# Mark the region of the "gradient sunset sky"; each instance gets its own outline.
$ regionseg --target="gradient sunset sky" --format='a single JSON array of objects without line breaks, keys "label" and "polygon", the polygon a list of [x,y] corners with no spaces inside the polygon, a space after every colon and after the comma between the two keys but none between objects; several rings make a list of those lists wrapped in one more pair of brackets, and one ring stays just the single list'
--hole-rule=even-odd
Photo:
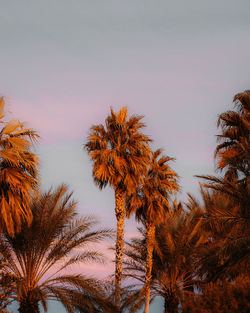
[{"label": "gradient sunset sky", "polygon": [[[116,110],[127,104],[130,114],[143,114],[146,125],[145,133],[154,140],[153,148],[163,148],[166,154],[176,158],[176,162],[172,166],[181,177],[180,182],[183,200],[187,192],[198,195],[198,182],[194,175],[214,173],[213,155],[218,131],[216,125],[218,114],[232,107],[232,99],[235,94],[250,88],[250,0],[191,0],[187,1],[149,0],[55,0],[32,1],[24,0],[0,0],[0,96],[4,96],[13,117],[27,122],[27,126],[36,129],[42,138],[36,150],[41,160],[41,173],[43,189],[65,182],[69,185],[79,203],[78,212],[83,215],[96,215],[103,226],[115,227],[113,191],[109,188],[99,191],[93,182],[91,175],[91,164],[83,148],[91,125],[103,123],[111,106]],[[84,268],[100,277],[110,274],[113,269],[113,264],[104,267],[90,265]],[[126,223],[126,240],[136,233],[136,224],[131,220]]]}]

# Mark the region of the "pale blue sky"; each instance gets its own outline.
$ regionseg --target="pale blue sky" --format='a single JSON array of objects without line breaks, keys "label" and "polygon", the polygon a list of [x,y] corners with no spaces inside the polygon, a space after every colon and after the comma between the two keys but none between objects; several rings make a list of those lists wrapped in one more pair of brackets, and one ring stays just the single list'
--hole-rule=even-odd
[{"label": "pale blue sky", "polygon": [[[44,188],[64,182],[68,183],[75,192],[75,197],[79,202],[79,214],[96,214],[103,225],[115,227],[113,191],[108,189],[101,192],[94,186],[91,176],[91,165],[82,147],[91,124],[103,123],[111,105],[117,110],[126,104],[130,113],[143,114],[147,125],[145,132],[155,140],[153,147],[163,147],[166,153],[177,159],[173,167],[181,177],[180,183],[183,191],[197,194],[198,184],[193,175],[214,173],[213,156],[215,141],[217,115],[230,107],[234,94],[250,88],[250,0],[209,0],[174,1],[162,0],[113,0],[52,0],[34,1],[0,0],[0,95],[4,95],[14,116],[25,121],[40,133],[42,139],[37,151],[41,158],[41,175]],[[126,225],[126,239],[136,231],[134,221],[128,221]],[[102,277],[112,270],[112,265],[106,269],[100,268],[94,270]]]}]

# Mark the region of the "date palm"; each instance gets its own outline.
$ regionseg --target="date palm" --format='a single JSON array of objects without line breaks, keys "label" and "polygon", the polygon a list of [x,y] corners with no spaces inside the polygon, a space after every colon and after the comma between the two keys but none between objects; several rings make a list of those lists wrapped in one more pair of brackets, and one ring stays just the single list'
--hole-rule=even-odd
[{"label": "date palm", "polygon": [[45,311],[47,311],[47,301],[51,299],[59,301],[63,304],[68,312],[75,312],[74,310],[81,312],[116,312],[114,307],[105,297],[104,283],[96,279],[80,274],[68,273],[69,268],[87,261],[103,261],[102,255],[90,247],[93,243],[98,242],[111,235],[110,230],[100,229],[95,228],[95,218],[87,217],[81,219],[77,218],[76,209],[76,203],[71,200],[71,194],[67,194],[67,188],[63,185],[56,190],[47,192],[34,197],[31,207],[33,215],[33,219],[30,226],[24,225],[19,233],[12,237],[7,234],[2,234],[1,238],[0,257],[5,261],[5,265],[2,269],[3,274],[12,278],[11,297],[19,302],[19,313],[39,313],[39,303],[41,303]]},{"label": "date palm", "polygon": [[[217,136],[221,143],[216,147],[215,156],[218,161],[218,169],[226,170],[224,177],[206,176],[196,176],[207,181],[203,186],[212,190],[211,197],[213,204],[208,215],[210,219],[223,224],[221,229],[230,227],[226,236],[219,241],[224,243],[221,251],[225,251],[226,257],[223,263],[219,268],[216,275],[214,275],[214,279],[229,271],[237,264],[245,263],[249,258],[249,243],[250,239],[249,228],[249,199],[250,181],[249,177],[250,151],[249,139],[250,121],[250,90],[246,90],[245,92],[237,94],[234,98],[236,109],[235,111],[227,111],[219,115],[218,126],[221,126],[221,135]],[[220,198],[220,202],[216,201]]]},{"label": "date palm", "polygon": [[[155,230],[155,235],[153,257],[151,287],[151,301],[157,296],[163,297],[164,301],[164,312],[169,313],[174,313],[178,312],[178,305],[184,294],[193,294],[190,287],[192,287],[195,274],[194,266],[196,258],[196,249],[207,241],[207,234],[202,231],[202,218],[203,212],[197,207],[190,211],[183,209],[181,205],[175,205],[174,211],[173,208],[170,213],[166,215],[164,220]],[[145,284],[145,274],[147,249],[146,244],[146,234],[142,231],[142,238],[136,238],[127,244],[125,251],[126,258],[124,263],[125,277],[129,277],[137,280],[141,284]],[[127,303],[131,310],[139,308],[141,304],[138,300],[140,295],[137,290],[136,297],[128,297],[127,302],[125,299],[125,306]],[[146,296],[146,290],[142,287],[143,296]]]},{"label": "date palm", "polygon": [[6,122],[3,120],[4,116],[4,99],[0,97],[0,122],[2,126],[0,133],[0,231],[6,231],[13,236],[16,231],[20,231],[20,228],[23,221],[30,223],[32,219],[32,213],[30,209],[30,193],[35,190],[38,184],[38,176],[37,172],[38,160],[37,156],[31,152],[32,142],[37,141],[38,135],[31,129],[25,129],[22,123],[13,120]]},{"label": "date palm", "polygon": [[105,125],[96,125],[91,127],[89,136],[85,148],[93,163],[93,177],[96,184],[101,189],[109,183],[115,192],[115,211],[117,222],[116,253],[115,284],[115,301],[118,308],[120,307],[120,293],[122,273],[123,240],[124,234],[125,206],[125,195],[131,193],[139,183],[141,183],[149,160],[150,150],[149,145],[150,139],[139,131],[145,126],[141,121],[143,116],[134,115],[128,118],[127,108],[123,107],[117,114],[111,108],[110,115],[106,118]]},{"label": "date palm", "polygon": [[172,193],[178,190],[177,178],[177,174],[169,167],[168,162],[174,159],[163,155],[162,156],[160,148],[154,152],[151,153],[151,156],[147,171],[145,175],[143,183],[139,185],[137,189],[128,197],[127,206],[127,213],[128,217],[133,213],[135,213],[136,218],[145,222],[146,228],[147,255],[146,260],[145,296],[145,313],[149,313],[150,289],[151,274],[153,261],[153,245],[155,233],[155,226],[162,222],[166,213],[170,211],[169,198]]}]

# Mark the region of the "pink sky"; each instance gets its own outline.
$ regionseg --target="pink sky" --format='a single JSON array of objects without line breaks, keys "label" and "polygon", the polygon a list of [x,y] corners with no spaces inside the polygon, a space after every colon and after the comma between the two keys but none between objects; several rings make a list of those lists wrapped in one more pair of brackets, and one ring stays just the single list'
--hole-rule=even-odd
[{"label": "pink sky", "polygon": [[[163,147],[166,153],[177,159],[173,167],[181,177],[181,183],[184,199],[186,191],[198,195],[198,184],[193,175],[214,173],[213,156],[215,146],[216,122],[218,114],[232,107],[232,101],[234,94],[250,88],[250,65],[249,61],[250,45],[249,35],[250,27],[250,2],[246,0],[225,0],[204,2],[196,0],[171,2],[163,0],[89,1],[44,0],[39,2],[21,1],[5,1],[1,4],[0,17],[1,60],[0,94],[5,96],[13,115],[38,131],[42,138],[37,150],[41,160],[41,174],[44,189],[63,182],[68,183],[75,192],[75,197],[79,202],[79,214],[96,214],[104,226],[115,226],[113,191],[108,189],[101,192],[94,186],[91,175],[91,165],[86,154],[82,149],[91,125],[104,122],[111,105],[116,110],[127,104],[130,114],[145,114],[146,132],[154,140],[153,148]],[[136,232],[135,224],[132,220],[126,223],[126,239]],[[96,268],[89,267],[90,272],[96,272]]]}]

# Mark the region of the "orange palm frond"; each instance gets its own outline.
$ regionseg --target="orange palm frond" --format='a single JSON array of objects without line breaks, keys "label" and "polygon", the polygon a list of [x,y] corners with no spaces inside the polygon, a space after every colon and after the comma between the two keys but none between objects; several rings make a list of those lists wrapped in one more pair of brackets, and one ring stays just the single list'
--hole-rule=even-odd
[{"label": "orange palm frond", "polygon": [[[29,205],[30,201],[30,195],[37,189],[39,177],[38,174],[38,157],[31,152],[32,145],[39,137],[36,132],[31,129],[24,129],[23,127],[24,123],[12,120],[8,122],[2,121],[3,126],[0,132],[0,176],[1,202],[4,206],[0,209],[4,217],[0,221],[0,230],[9,232],[13,236],[16,231],[20,231],[22,222],[30,223],[32,219],[32,216]],[[1,120],[4,116],[4,101],[1,97],[0,106],[0,112]],[[7,215],[9,219],[5,219]]]}]

